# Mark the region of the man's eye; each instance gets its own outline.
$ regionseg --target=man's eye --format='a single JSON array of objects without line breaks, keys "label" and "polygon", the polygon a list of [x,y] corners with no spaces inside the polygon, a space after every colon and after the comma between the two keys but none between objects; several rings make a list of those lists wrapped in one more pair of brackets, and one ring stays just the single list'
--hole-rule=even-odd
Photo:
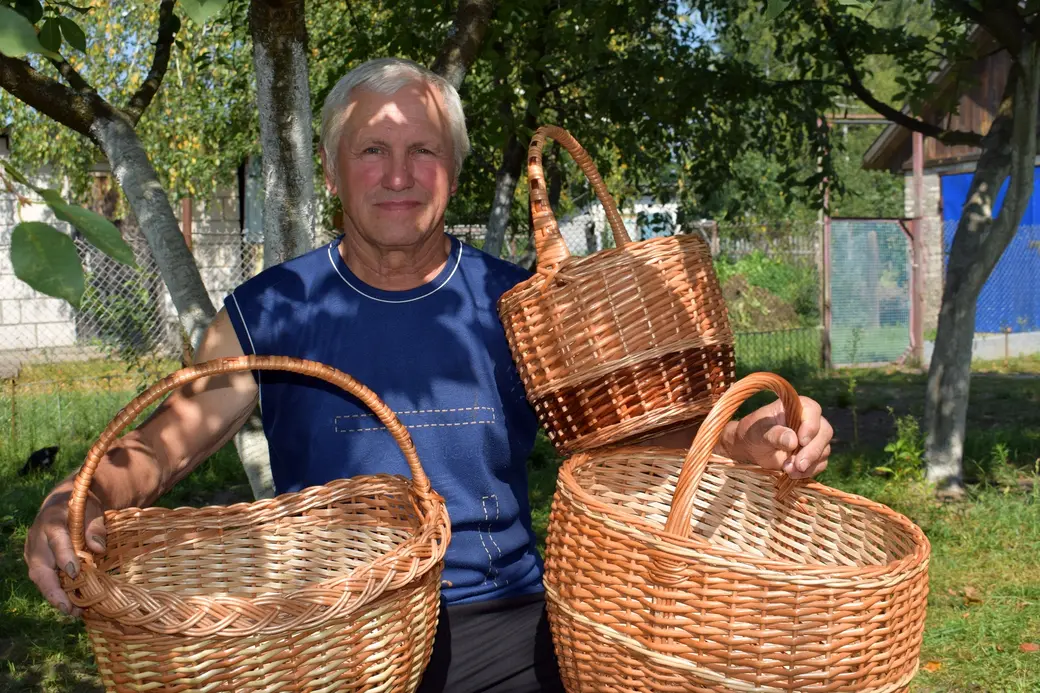
[{"label": "man's eye", "polygon": [[363,150],[363,154],[377,154],[381,153],[381,148],[374,146],[368,147]]},{"label": "man's eye", "polygon": [[433,151],[426,148],[417,148],[415,151],[416,153],[426,155],[433,155]]}]

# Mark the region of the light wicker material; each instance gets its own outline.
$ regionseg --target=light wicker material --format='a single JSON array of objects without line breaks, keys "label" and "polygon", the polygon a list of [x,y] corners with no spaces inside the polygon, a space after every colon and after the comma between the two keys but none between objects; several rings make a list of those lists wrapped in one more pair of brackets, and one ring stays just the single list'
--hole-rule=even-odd
[{"label": "light wicker material", "polygon": [[[147,390],[125,407],[89,451],[70,500],[69,529],[83,565],[77,578],[64,580],[72,602],[81,607],[106,691],[307,692],[329,691],[396,692],[415,691],[430,656],[438,619],[442,560],[451,534],[444,500],[431,489],[406,428],[370,390],[330,366],[286,357],[247,356],[211,361],[176,372]],[[84,508],[93,472],[120,432],[148,406],[173,389],[199,378],[246,370],[284,370],[319,378],[354,395],[378,416],[404,454],[413,478],[384,474],[359,476],[257,502],[221,507],[106,511],[107,551],[99,558],[84,549]]]},{"label": "light wicker material", "polygon": [[812,482],[799,484],[797,494],[778,502],[774,491],[779,474],[710,456],[724,426],[746,397],[765,387],[780,394],[787,412],[798,402],[794,391],[779,375],[755,374],[733,385],[703,424],[689,453],[657,447],[623,447],[577,454],[562,466],[550,517],[545,578],[550,624],[564,682],[569,693],[831,692],[886,693],[906,690],[918,667],[928,588],[929,543],[919,527],[883,505]]},{"label": "light wicker material", "polygon": [[[550,440],[561,453],[652,436],[704,416],[734,377],[733,335],[708,246],[698,235],[671,236],[630,243],[618,210],[588,154],[566,131],[550,125],[537,130],[529,149],[528,177],[538,273],[502,295],[497,308],[529,400]],[[548,136],[564,145],[584,171],[605,210],[617,247],[584,257],[570,257],[548,201],[540,155]]]}]

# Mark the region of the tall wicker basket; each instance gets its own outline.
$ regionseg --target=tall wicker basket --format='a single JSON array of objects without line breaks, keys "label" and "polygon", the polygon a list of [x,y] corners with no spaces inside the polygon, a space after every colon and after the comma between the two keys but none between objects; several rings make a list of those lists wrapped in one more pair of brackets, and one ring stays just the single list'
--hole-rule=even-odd
[{"label": "tall wicker basket", "polygon": [[917,525],[883,505],[812,482],[795,486],[796,493],[777,501],[777,474],[715,457],[707,462],[723,428],[744,399],[765,387],[779,393],[790,425],[796,426],[801,413],[795,392],[780,376],[756,373],[733,385],[705,420],[688,454],[663,448],[623,447],[577,454],[565,462],[559,477],[548,529],[545,581],[551,628],[564,680],[569,693],[839,692],[886,693],[906,690],[917,669],[928,588],[929,543]]},{"label": "tall wicker basket", "polygon": [[[327,691],[415,691],[429,658],[438,620],[442,560],[451,535],[444,500],[431,489],[406,429],[376,395],[344,373],[322,364],[284,357],[249,356],[212,361],[181,370],[148,389],[121,411],[90,450],[70,499],[69,528],[83,569],[64,585],[74,604],[81,607],[106,691],[308,692]],[[380,474],[346,479],[265,500],[222,507],[106,511],[107,551],[97,558],[84,548],[84,507],[95,467],[121,431],[148,406],[173,389],[200,378],[245,370],[284,370],[312,376],[342,388],[369,407],[390,432],[408,463],[412,478]]]},{"label": "tall wicker basket", "polygon": [[[689,423],[706,414],[734,377],[733,339],[724,302],[707,244],[698,235],[682,235],[631,242],[614,202],[586,151],[565,131],[550,125],[538,129],[529,148],[528,178],[538,274],[502,295],[498,310],[527,395],[551,441],[560,452],[588,449],[624,440],[633,440]],[[550,136],[566,148],[585,172],[606,212],[616,247],[584,257],[570,256],[548,202],[541,160],[542,147]]]}]

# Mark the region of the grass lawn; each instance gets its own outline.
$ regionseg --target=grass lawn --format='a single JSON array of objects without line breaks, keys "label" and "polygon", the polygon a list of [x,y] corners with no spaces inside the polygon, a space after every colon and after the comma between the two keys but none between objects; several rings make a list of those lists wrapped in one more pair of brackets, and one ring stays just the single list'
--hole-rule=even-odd
[{"label": "grass lawn", "polygon": [[[819,399],[837,430],[832,464],[822,478],[823,482],[874,498],[908,515],[924,529],[932,542],[931,589],[921,671],[913,685],[914,692],[1040,692],[1040,653],[1021,647],[1040,640],[1040,359],[1018,359],[1008,363],[978,364],[973,378],[964,468],[974,484],[966,500],[944,504],[936,502],[905,465],[894,462],[883,446],[898,437],[897,418],[923,414],[924,375],[896,370],[847,371],[820,378],[792,372],[792,380],[802,393]],[[35,427],[31,444],[42,447],[59,434],[63,446],[55,469],[23,477],[16,475],[30,446],[25,431],[0,430],[0,691],[100,691],[83,627],[46,606],[26,577],[21,555],[26,530],[44,494],[59,478],[80,463],[92,438],[133,392],[124,382],[101,392],[73,386],[61,389],[62,426]],[[218,496],[222,502],[248,497],[249,489],[232,447],[223,449],[162,500],[163,505],[204,504]],[[558,459],[543,439],[531,459],[531,497],[537,531],[544,534]],[[53,391],[18,396],[15,407],[54,407]],[[903,426],[902,450],[912,452],[920,442]],[[891,467],[902,479],[877,474],[878,466]],[[0,397],[0,408],[12,403]]]}]

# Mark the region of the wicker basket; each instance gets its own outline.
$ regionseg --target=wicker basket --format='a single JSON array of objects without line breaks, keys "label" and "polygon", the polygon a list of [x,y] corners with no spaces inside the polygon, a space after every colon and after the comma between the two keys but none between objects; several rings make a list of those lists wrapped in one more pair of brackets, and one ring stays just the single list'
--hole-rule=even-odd
[{"label": "wicker basket", "polygon": [[[451,534],[444,500],[432,490],[405,427],[372,392],[343,373],[322,364],[284,357],[247,356],[207,362],[175,373],[148,389],[122,410],[91,449],[75,483],[68,523],[83,568],[64,584],[74,604],[81,607],[106,691],[308,692],[327,691],[415,691],[429,658],[438,620],[442,560]],[[84,549],[84,508],[94,469],[120,432],[147,407],[168,392],[198,378],[245,370],[285,370],[317,377],[354,395],[372,410],[393,436],[409,465],[412,479],[389,475],[360,476],[265,500],[222,507],[106,511],[107,552],[97,557]]]},{"label": "wicker basket", "polygon": [[[707,244],[698,235],[672,236],[631,243],[614,202],[586,151],[565,131],[552,125],[537,130],[529,149],[528,180],[538,274],[502,295],[498,308],[514,358],[529,399],[551,441],[561,453],[647,437],[704,416],[732,380],[734,369],[733,340],[725,305]],[[584,257],[570,257],[548,202],[540,154],[548,136],[561,143],[581,166],[605,210],[617,247]]]},{"label": "wicker basket", "polygon": [[906,690],[917,669],[924,623],[930,546],[922,531],[903,516],[882,505],[814,482],[797,484],[796,493],[779,502],[775,493],[779,474],[715,457],[708,459],[722,429],[743,400],[764,387],[779,393],[787,413],[799,414],[797,396],[785,380],[770,374],[755,374],[733,385],[702,425],[689,453],[655,447],[624,447],[575,455],[561,468],[548,531],[545,580],[551,629],[563,677],[569,693],[788,692],[793,691],[883,693]]}]

